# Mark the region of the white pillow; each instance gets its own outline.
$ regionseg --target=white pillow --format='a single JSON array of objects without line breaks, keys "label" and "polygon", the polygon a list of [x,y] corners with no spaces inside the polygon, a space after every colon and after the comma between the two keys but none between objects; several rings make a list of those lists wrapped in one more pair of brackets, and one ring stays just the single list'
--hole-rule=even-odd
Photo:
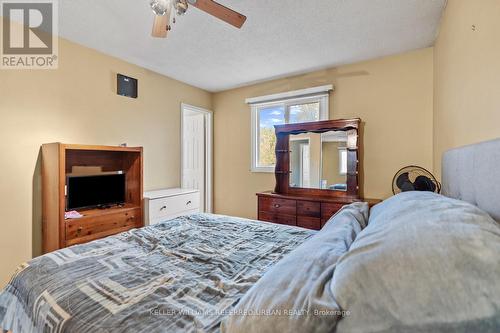
[{"label": "white pillow", "polygon": [[358,233],[366,226],[369,211],[367,203],[356,203],[345,207],[332,217],[322,230],[286,256],[266,273],[244,296],[234,309],[234,313],[226,318],[221,327],[222,332],[240,333],[257,332],[261,333],[290,332],[331,332],[342,313],[331,293],[331,283],[338,259],[346,252]]}]

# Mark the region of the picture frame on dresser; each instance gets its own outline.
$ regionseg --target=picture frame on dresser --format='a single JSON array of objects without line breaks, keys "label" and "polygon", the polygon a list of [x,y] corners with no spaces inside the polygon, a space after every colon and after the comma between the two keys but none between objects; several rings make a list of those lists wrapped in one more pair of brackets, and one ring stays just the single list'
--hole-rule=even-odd
[{"label": "picture frame on dresser", "polygon": [[[365,199],[360,196],[361,143],[360,132],[361,119],[355,118],[278,125],[274,126],[277,139],[275,152],[276,156],[275,177],[276,181],[275,190],[257,193],[258,201],[258,219],[269,222],[297,226],[317,230],[321,229],[331,217],[345,205],[355,202],[366,202],[372,206],[382,201],[378,199]],[[317,180],[313,186],[307,182],[307,186],[296,185],[291,177],[294,171],[293,167],[291,143],[295,140],[294,136],[315,135],[319,137],[320,145],[328,133],[339,133],[334,137],[342,137],[342,149],[344,153],[345,173],[343,172],[345,183],[337,187],[333,186],[322,188],[321,183],[326,182]],[[319,170],[323,162],[323,156],[320,161],[314,161],[316,165],[320,165]]]}]

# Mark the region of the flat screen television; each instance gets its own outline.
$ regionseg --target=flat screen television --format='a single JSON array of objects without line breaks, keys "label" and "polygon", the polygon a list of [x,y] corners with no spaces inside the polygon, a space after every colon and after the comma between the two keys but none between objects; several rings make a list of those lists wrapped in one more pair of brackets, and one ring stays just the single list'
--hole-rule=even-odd
[{"label": "flat screen television", "polygon": [[121,172],[116,173],[92,175],[72,175],[67,177],[67,181],[66,211],[87,208],[105,207],[117,204],[121,204],[125,203],[126,193],[126,184],[125,173]]}]

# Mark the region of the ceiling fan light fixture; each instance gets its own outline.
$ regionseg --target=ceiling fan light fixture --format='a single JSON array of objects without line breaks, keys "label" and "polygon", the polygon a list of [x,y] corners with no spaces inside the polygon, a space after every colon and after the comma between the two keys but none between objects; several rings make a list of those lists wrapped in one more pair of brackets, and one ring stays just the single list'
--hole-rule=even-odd
[{"label": "ceiling fan light fixture", "polygon": [[174,5],[177,15],[184,15],[186,12],[188,8],[188,5],[187,0],[176,0]]},{"label": "ceiling fan light fixture", "polygon": [[215,17],[237,28],[241,28],[247,17],[212,0],[148,0],[151,8],[155,15],[152,36],[158,38],[165,38],[168,32],[176,22],[176,16],[181,16],[185,14],[190,5]]},{"label": "ceiling fan light fixture", "polygon": [[163,16],[164,15],[169,11],[173,4],[173,0],[151,0],[150,3],[151,8],[153,11],[155,15]]}]

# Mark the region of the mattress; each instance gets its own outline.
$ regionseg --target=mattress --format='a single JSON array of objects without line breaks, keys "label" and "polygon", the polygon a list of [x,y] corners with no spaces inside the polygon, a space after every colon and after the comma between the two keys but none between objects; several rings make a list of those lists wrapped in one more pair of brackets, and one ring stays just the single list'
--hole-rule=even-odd
[{"label": "mattress", "polygon": [[273,265],[315,233],[310,230],[231,217],[207,214],[196,214],[178,218],[145,228],[132,230],[115,236],[49,253],[21,265],[0,295],[0,327],[17,333],[32,332],[217,332],[222,320],[251,286]]}]

